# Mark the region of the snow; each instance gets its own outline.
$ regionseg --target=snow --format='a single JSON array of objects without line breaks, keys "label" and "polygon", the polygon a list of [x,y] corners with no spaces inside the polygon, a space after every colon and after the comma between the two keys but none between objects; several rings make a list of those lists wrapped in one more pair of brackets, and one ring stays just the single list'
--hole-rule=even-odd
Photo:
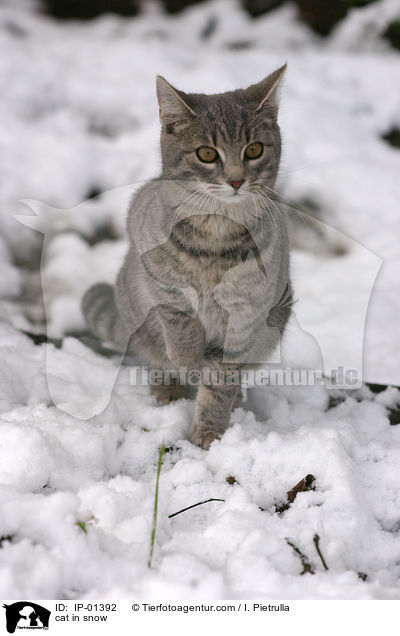
[{"label": "snow", "polygon": [[[215,92],[248,85],[288,60],[288,73],[282,93],[281,119],[285,147],[278,189],[305,212],[318,214],[315,222],[297,220],[292,269],[298,303],[281,351],[283,360],[308,366],[313,342],[318,342],[326,367],[363,368],[363,380],[400,385],[398,321],[400,298],[394,293],[400,272],[399,246],[400,153],[380,138],[393,126],[400,126],[400,57],[379,34],[398,13],[398,2],[386,0],[352,11],[325,41],[297,21],[291,4],[252,20],[231,0],[219,0],[195,6],[174,17],[164,16],[158,6],[148,3],[145,14],[128,20],[108,15],[89,23],[59,23],[35,12],[32,2],[3,2],[0,33],[1,143],[2,189],[0,195],[0,358],[0,500],[0,595],[4,598],[209,598],[398,599],[400,562],[398,465],[400,457],[400,428],[389,424],[387,410],[400,402],[400,392],[391,386],[377,396],[364,388],[339,394],[343,401],[330,409],[328,392],[321,386],[258,387],[248,391],[247,403],[232,414],[232,425],[207,453],[187,441],[194,403],[187,399],[161,408],[146,388],[132,384],[131,369],[92,351],[72,335],[84,326],[78,303],[85,289],[98,280],[114,280],[127,246],[124,230],[127,203],[135,187],[159,173],[158,117],[153,78],[159,73],[184,90]],[[168,448],[161,471],[157,534],[152,569],[147,568],[158,454],[163,441]],[[309,472],[316,477],[316,490],[299,494],[289,509],[279,515],[275,510],[290,489]],[[62,346],[36,345],[21,329],[63,338]],[[287,539],[305,554],[317,573],[301,575],[302,565]],[[225,500],[202,505],[170,519],[169,514],[211,497]],[[316,533],[329,570],[325,571],[312,542]]]}]

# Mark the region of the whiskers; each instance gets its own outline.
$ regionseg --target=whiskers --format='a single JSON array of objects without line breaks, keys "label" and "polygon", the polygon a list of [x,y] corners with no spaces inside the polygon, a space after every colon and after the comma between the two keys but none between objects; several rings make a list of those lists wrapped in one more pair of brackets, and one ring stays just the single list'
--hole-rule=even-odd
[{"label": "whiskers", "polygon": [[253,189],[262,199],[267,207],[271,210],[271,206],[275,210],[287,227],[287,220],[279,206],[284,206],[294,211],[305,225],[309,225],[309,221],[307,217],[298,207],[295,203],[270,186],[268,186],[257,180],[253,182]]},{"label": "whiskers", "polygon": [[[172,221],[175,224],[189,217],[199,215],[211,217],[223,216],[231,220],[239,222],[243,222],[246,208],[246,196],[241,195],[237,196],[227,196],[228,190],[222,185],[214,183],[203,184],[184,198],[184,199],[175,210]],[[250,192],[246,191],[246,195],[250,196]]]},{"label": "whiskers", "polygon": [[197,188],[190,192],[173,211],[172,226],[186,219],[201,216],[205,220],[216,220],[219,215],[246,227],[251,232],[255,230],[263,232],[266,228],[266,224],[269,223],[274,233],[279,233],[279,225],[284,225],[288,231],[288,220],[281,207],[283,205],[295,211],[304,223],[308,223],[307,218],[295,204],[273,188],[267,185],[260,180],[255,180],[247,186],[245,191],[239,196],[228,196],[225,187],[215,183],[199,183]]},{"label": "whiskers", "polygon": [[279,223],[283,224],[287,231],[287,221],[282,212],[276,204],[274,200],[265,193],[259,185],[257,188],[253,188],[251,192],[252,199],[254,203],[256,212],[255,217],[257,221],[257,230],[259,220],[261,224],[260,231],[263,231],[265,222],[269,221],[272,226],[272,231],[279,234]]},{"label": "whiskers", "polygon": [[[179,205],[174,211],[172,222],[173,226],[186,218],[197,215],[205,215],[212,214],[215,206],[214,202],[214,198],[209,191],[209,188],[202,186],[188,195]],[[189,208],[191,214],[186,214]]]}]

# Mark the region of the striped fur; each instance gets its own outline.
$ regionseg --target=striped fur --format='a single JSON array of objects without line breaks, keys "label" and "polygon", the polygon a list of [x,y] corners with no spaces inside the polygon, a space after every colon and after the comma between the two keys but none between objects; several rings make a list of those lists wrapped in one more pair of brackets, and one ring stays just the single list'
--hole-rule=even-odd
[{"label": "striped fur", "polygon": [[[279,342],[290,312],[289,249],[286,222],[271,196],[279,165],[281,144],[277,116],[276,90],[284,69],[280,69],[259,83],[249,88],[219,95],[185,94],[174,89],[160,77],[157,86],[162,127],[161,142],[163,169],[161,179],[149,181],[135,195],[130,205],[128,217],[129,250],[114,287],[102,283],[92,288],[84,295],[82,306],[89,327],[98,337],[134,354],[140,362],[156,369],[175,369],[180,367],[240,370],[267,361]],[[239,390],[237,386],[203,384],[199,388],[191,431],[191,440],[206,449],[226,428]],[[219,158],[212,164],[201,163],[195,151],[202,146],[211,146],[217,150]],[[163,402],[182,396],[182,388],[175,386],[153,388]],[[256,141],[264,145],[261,157],[250,161],[243,155],[245,146]],[[245,181],[239,190],[232,190],[231,181]]]}]

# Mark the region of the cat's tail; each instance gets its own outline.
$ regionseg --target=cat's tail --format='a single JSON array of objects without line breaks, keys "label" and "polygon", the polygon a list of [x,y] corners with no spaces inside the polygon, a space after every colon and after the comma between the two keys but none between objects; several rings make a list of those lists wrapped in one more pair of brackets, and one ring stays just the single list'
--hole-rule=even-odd
[{"label": "cat's tail", "polygon": [[114,288],[112,285],[105,283],[98,283],[87,290],[82,299],[81,305],[82,311],[89,329],[94,335],[102,341],[117,344],[120,339],[121,329],[121,323],[115,301]]}]

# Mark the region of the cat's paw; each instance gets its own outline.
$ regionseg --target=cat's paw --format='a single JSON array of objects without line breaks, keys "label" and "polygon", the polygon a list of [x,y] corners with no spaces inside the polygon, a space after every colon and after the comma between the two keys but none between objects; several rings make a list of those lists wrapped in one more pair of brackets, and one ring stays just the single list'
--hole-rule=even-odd
[{"label": "cat's paw", "polygon": [[209,449],[213,441],[220,439],[221,435],[215,430],[197,428],[192,430],[191,437],[191,442],[195,445],[205,450]]},{"label": "cat's paw", "polygon": [[236,266],[228,270],[224,275],[221,281],[214,289],[213,294],[216,301],[223,309],[238,316],[250,314],[253,316],[263,313],[268,304],[270,289],[266,275],[254,265],[250,270],[246,266],[247,262],[244,264]]},{"label": "cat's paw", "polygon": [[167,342],[166,349],[166,353],[170,361],[177,367],[188,367],[186,368],[197,370],[199,367],[202,356],[203,351],[203,347],[202,343],[197,347],[188,348],[182,349],[184,348],[173,347]]}]

